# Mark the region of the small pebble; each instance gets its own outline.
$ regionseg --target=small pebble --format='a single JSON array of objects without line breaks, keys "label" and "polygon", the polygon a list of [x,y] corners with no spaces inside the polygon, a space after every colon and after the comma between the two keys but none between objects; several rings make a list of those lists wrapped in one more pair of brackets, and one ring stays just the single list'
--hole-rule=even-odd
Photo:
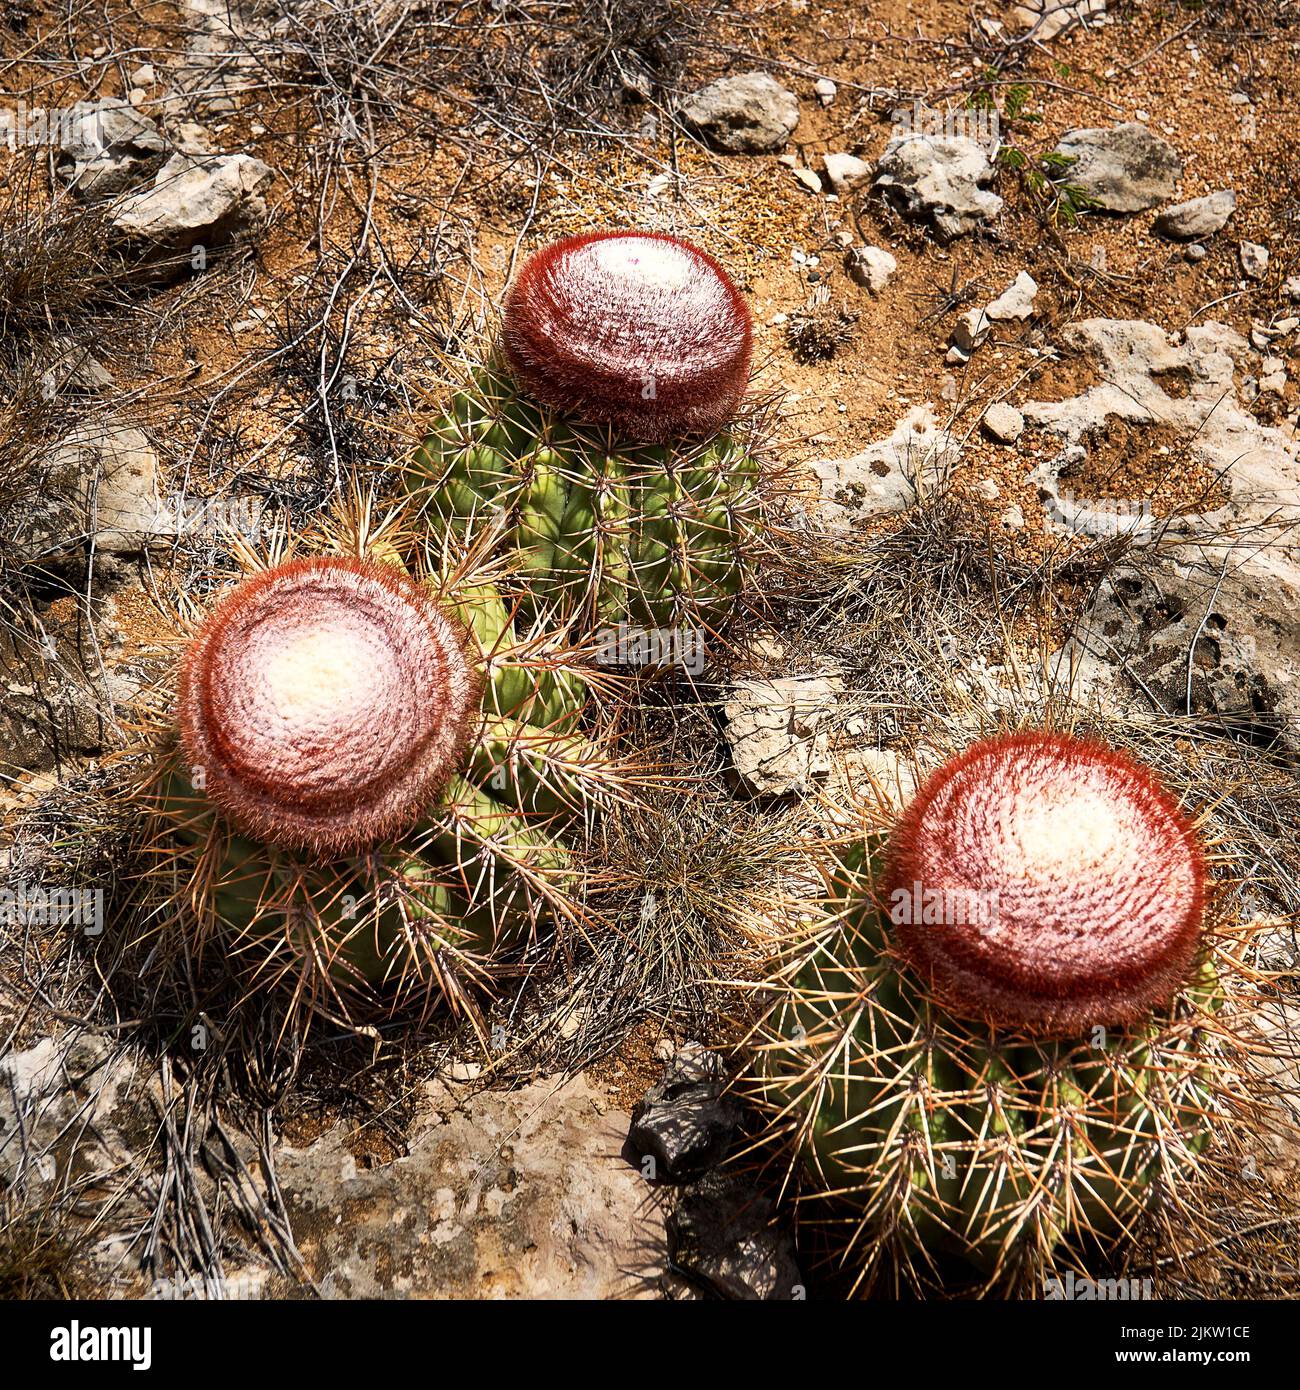
[{"label": "small pebble", "polygon": [[1284,395],[1287,382],[1286,363],[1281,357],[1271,356],[1265,359],[1262,366],[1259,386],[1261,392],[1280,396]]},{"label": "small pebble", "polygon": [[1021,412],[1006,402],[996,402],[988,408],[983,418],[983,425],[989,436],[999,443],[1012,444],[1019,439],[1025,428],[1025,421]]},{"label": "small pebble", "polygon": [[1269,250],[1263,245],[1249,241],[1241,241],[1239,249],[1239,257],[1243,272],[1251,279],[1259,281],[1265,278],[1269,262]]},{"label": "small pebble", "polygon": [[823,156],[823,165],[828,181],[837,193],[845,192],[862,183],[871,175],[873,166],[867,161],[846,153],[828,153]]},{"label": "small pebble", "polygon": [[845,268],[851,279],[874,294],[880,293],[888,284],[897,269],[897,262],[893,255],[882,247],[866,246],[849,250],[845,257]]}]

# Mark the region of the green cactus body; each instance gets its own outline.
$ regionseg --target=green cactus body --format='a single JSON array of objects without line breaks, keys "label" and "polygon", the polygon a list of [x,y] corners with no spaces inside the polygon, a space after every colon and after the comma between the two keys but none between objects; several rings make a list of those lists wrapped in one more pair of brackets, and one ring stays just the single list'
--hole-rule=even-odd
[{"label": "green cactus body", "polygon": [[578,773],[600,757],[577,727],[586,692],[582,680],[571,671],[518,664],[507,655],[515,645],[513,626],[499,593],[489,584],[460,589],[446,606],[472,630],[488,670],[480,726],[470,742],[462,775],[454,776],[426,818],[398,840],[382,842],[363,854],[326,860],[260,842],[232,829],[190,779],[178,749],[169,754],[155,786],[170,838],[185,850],[175,863],[183,878],[174,894],[206,917],[223,950],[236,954],[259,945],[274,958],[281,940],[301,956],[315,956],[337,984],[361,981],[377,987],[398,976],[426,978],[441,950],[482,957],[526,939],[537,916],[540,884],[566,884],[567,856],[555,841],[555,830],[590,800]]},{"label": "green cactus body", "polygon": [[486,367],[456,394],[406,471],[407,486],[434,524],[467,539],[492,529],[515,562],[529,610],[593,625],[625,620],[656,627],[715,619],[741,587],[746,556],[759,529],[756,461],[726,434],[698,446],[636,445],[624,442],[608,429],[582,426],[522,397],[500,369]]},{"label": "green cactus body", "polygon": [[[1212,1102],[1205,1061],[1187,1027],[1154,1021],[1145,1029],[1110,1032],[1074,1041],[1032,1041],[954,1019],[930,1002],[918,981],[885,950],[885,922],[872,894],[873,857],[862,846],[844,857],[849,890],[837,907],[839,923],[806,957],[771,1014],[758,1087],[763,1105],[798,1131],[811,1193],[842,1209],[848,1222],[865,1228],[857,1249],[889,1250],[911,1268],[924,1268],[937,1256],[958,1257],[990,1279],[1020,1267],[1049,1268],[1059,1241],[1086,1232],[1105,1239],[1132,1231],[1159,1179],[1174,1183],[1192,1165],[1208,1139]],[[1207,965],[1194,988],[1206,1006],[1218,995],[1213,972]]]},{"label": "green cactus body", "polygon": [[[173,764],[166,776],[163,804],[175,838],[203,855],[187,865],[193,874],[187,895],[195,910],[207,914],[222,949],[235,952],[270,946],[280,937],[301,956],[317,954],[337,984],[360,979],[379,986],[395,968],[421,975],[424,968],[420,953],[402,951],[401,944],[416,929],[430,951],[447,948],[484,955],[497,945],[490,916],[480,913],[460,889],[461,867],[443,853],[448,842],[430,833],[339,863],[320,863],[250,839],[226,828],[201,793],[191,788],[182,770]],[[499,817],[510,814],[499,808],[490,829],[500,834]]]}]

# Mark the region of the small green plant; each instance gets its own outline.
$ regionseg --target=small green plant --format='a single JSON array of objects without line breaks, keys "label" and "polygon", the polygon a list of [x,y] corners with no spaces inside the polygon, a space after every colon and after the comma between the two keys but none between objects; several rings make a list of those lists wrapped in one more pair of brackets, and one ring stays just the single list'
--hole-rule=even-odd
[{"label": "small green plant", "polygon": [[[1069,172],[1076,158],[1051,152],[1037,159],[1016,139],[1017,128],[1041,124],[1042,113],[1028,109],[1036,91],[1032,83],[1014,82],[1003,88],[999,119],[1001,142],[996,158],[999,165],[1013,174],[1040,216],[1055,226],[1060,221],[1072,226],[1084,211],[1095,205],[1095,200],[1079,185],[1070,181]],[[986,110],[998,109],[994,94],[998,74],[996,69],[988,69],[983,83],[968,99],[968,107]]]},{"label": "small green plant", "polygon": [[1051,151],[1037,161],[1018,146],[1006,144],[998,151],[998,162],[1014,174],[1039,213],[1052,224],[1063,222],[1070,226],[1077,223],[1082,213],[1095,205],[1095,201],[1082,186],[1070,181],[1067,175],[1076,158]]}]

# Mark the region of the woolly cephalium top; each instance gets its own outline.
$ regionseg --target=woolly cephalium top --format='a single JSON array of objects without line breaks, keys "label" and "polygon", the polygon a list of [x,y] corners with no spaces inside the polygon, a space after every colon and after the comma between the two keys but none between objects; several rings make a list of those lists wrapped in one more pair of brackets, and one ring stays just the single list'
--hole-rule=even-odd
[{"label": "woolly cephalium top", "polygon": [[[1149,772],[1123,753],[1069,736],[1037,732],[1000,737],[976,743],[925,780],[891,840],[885,883],[888,902],[901,889],[904,905],[932,893],[935,911],[896,913],[895,944],[952,1012],[1035,1033],[1074,1035],[1097,1025],[1134,1023],[1167,1002],[1185,980],[1197,953],[1205,895],[1205,867],[1197,837],[1177,806]],[[938,910],[955,902],[959,913]]]},{"label": "woolly cephalium top", "polygon": [[426,592],[393,566],[341,557],[294,560],[246,579],[215,608],[187,650],[181,668],[179,715],[182,745],[192,778],[238,827],[263,841],[322,854],[347,853],[406,830],[450,777],[471,728],[480,682],[466,654],[466,630],[442,612]]},{"label": "woolly cephalium top", "polygon": [[541,250],[525,262],[506,300],[502,339],[508,363],[523,386],[540,401],[594,422],[611,424],[636,442],[663,442],[678,436],[714,434],[734,413],[747,384],[751,347],[751,318],[743,297],[714,258],[681,240],[659,233],[605,232],[568,237]]}]

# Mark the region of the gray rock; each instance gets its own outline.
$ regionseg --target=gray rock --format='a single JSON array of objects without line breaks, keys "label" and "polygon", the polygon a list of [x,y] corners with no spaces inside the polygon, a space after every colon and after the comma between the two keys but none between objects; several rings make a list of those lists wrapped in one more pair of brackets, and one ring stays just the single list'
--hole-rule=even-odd
[{"label": "gray rock", "polygon": [[1022,321],[1031,317],[1034,311],[1034,301],[1038,291],[1037,282],[1023,270],[1001,295],[983,308],[972,308],[960,316],[950,337],[950,343],[968,358],[982,345],[987,338],[994,322]]},{"label": "gray rock", "polygon": [[986,340],[993,326],[985,309],[973,308],[963,313],[958,319],[953,329],[950,340],[951,348],[961,353],[964,359],[968,359]]},{"label": "gray rock", "polygon": [[775,1223],[771,1201],[755,1192],[751,1183],[743,1178],[715,1173],[684,1191],[668,1223],[669,1249],[673,1267],[685,1274],[704,1295],[728,1300],[769,1301],[792,1299],[800,1294],[802,1282],[790,1236]]},{"label": "gray rock", "polygon": [[[1192,616],[1156,623],[1160,606],[1152,601],[1147,625],[1164,634],[1149,650],[1131,647],[1133,620],[1099,605],[1082,642],[1065,651],[1064,659],[1080,666],[1076,694],[1083,699],[1092,687],[1123,688],[1126,679],[1112,663],[1130,658],[1130,670],[1149,673],[1180,711],[1187,700],[1189,634],[1205,619],[1207,644],[1193,652],[1193,707],[1275,732],[1287,748],[1300,749],[1300,632],[1288,616],[1300,611],[1300,448],[1285,432],[1264,426],[1244,409],[1236,393],[1235,369],[1250,358],[1248,343],[1227,326],[1212,321],[1189,329],[1181,343],[1152,323],[1104,320],[1085,320],[1066,329],[1062,341],[1095,360],[1099,381],[1077,396],[1058,402],[1026,402],[1024,416],[1060,436],[1066,447],[1030,474],[1053,520],[1071,531],[1104,537],[1122,534],[1139,546],[1160,537],[1172,612]],[[1060,490],[1060,472],[1084,457],[1093,437],[1112,417],[1136,428],[1164,427],[1183,439],[1192,458],[1220,478],[1228,502],[1214,511],[1159,522],[1141,511],[1142,499],[1074,499]],[[1217,583],[1220,597],[1195,612],[1195,596],[1212,594]],[[1173,647],[1184,638],[1180,669]],[[1165,389],[1173,380],[1180,383],[1176,395]]]},{"label": "gray rock", "polygon": [[1244,239],[1239,245],[1239,259],[1244,274],[1250,279],[1258,281],[1265,279],[1270,258],[1269,250],[1264,246]]},{"label": "gray rock", "polygon": [[180,121],[168,127],[168,137],[177,152],[192,155],[208,155],[217,153],[212,134],[205,125],[190,121]]},{"label": "gray rock", "polygon": [[822,523],[833,528],[846,529],[884,514],[905,510],[915,502],[919,491],[938,486],[958,451],[950,432],[938,426],[931,406],[920,405],[910,408],[888,437],[874,442],[852,457],[816,460],[810,465],[821,487],[817,511]]},{"label": "gray rock", "polygon": [[987,189],[995,173],[984,147],[970,138],[906,134],[890,139],[878,165],[874,188],[896,205],[906,216],[930,223],[940,240],[947,242],[969,233],[996,217],[1002,209],[1002,199]]},{"label": "gray rock", "polygon": [[[19,632],[12,626],[0,629],[0,781],[16,771],[54,772],[63,777],[85,758],[96,756],[115,741],[121,732],[112,701],[128,700],[139,694],[139,685],[116,660],[120,652],[120,633],[106,604],[95,603],[92,622],[84,622],[81,612],[59,619],[47,609],[39,614],[40,638]],[[107,674],[102,671],[101,660],[112,663]]]},{"label": "gray rock", "polygon": [[[53,1186],[58,1170],[108,1174],[132,1163],[134,1146],[128,1136],[137,1124],[148,1126],[158,1087],[146,1068],[95,1035],[74,1031],[41,1039],[28,1049],[11,1052],[0,1060],[0,1178],[6,1187]],[[28,896],[24,910],[40,910]],[[39,886],[24,884],[27,893]]]},{"label": "gray rock", "polygon": [[0,773],[7,777],[19,770],[68,776],[82,763],[121,742],[121,727],[104,693],[109,684],[124,700],[139,694],[140,684],[116,676],[105,682],[91,677],[97,658],[89,641],[78,642],[64,633],[50,639],[47,658],[0,633],[0,751]]},{"label": "gray rock", "polygon": [[[1286,433],[1261,425],[1238,401],[1234,378],[1235,367],[1249,359],[1249,345],[1236,331],[1212,321],[1190,328],[1180,344],[1160,327],[1143,321],[1095,319],[1072,324],[1062,333],[1062,343],[1096,362],[1099,381],[1077,396],[1054,402],[1028,401],[1021,407],[1026,419],[1059,435],[1067,448],[1030,475],[1056,511],[1070,515],[1070,507],[1062,507],[1056,478],[1112,417],[1135,427],[1166,427],[1185,440],[1190,456],[1219,478],[1228,495],[1227,505],[1205,515],[1184,518],[1169,526],[1167,539],[1186,538],[1186,544],[1252,569],[1274,572],[1300,590],[1300,448]],[[1114,509],[1101,512],[1074,503],[1070,527],[1099,535],[1116,535]],[[1173,382],[1182,383],[1175,394],[1166,388]]]},{"label": "gray rock", "polygon": [[42,386],[49,399],[62,394],[81,396],[99,396],[114,388],[114,377],[83,344],[58,345],[53,349],[56,358],[42,376]]},{"label": "gray rock", "polygon": [[1137,212],[1157,206],[1172,196],[1183,165],[1175,148],[1139,123],[1125,123],[1112,128],[1088,128],[1069,131],[1060,141],[1055,152],[1073,159],[1066,178],[1079,186],[1104,210],[1120,213]]},{"label": "gray rock", "polygon": [[78,194],[113,199],[161,165],[168,145],[152,120],[139,114],[127,101],[116,99],[75,103],[62,130],[55,157],[55,173]]},{"label": "gray rock", "polygon": [[915,765],[895,751],[865,746],[865,734],[858,734],[850,721],[844,728],[848,738],[835,749],[835,762],[829,787],[838,804],[859,808],[872,799],[891,815],[900,811],[912,797],[916,788],[917,775]]},{"label": "gray rock", "polygon": [[875,294],[881,293],[897,270],[897,261],[889,251],[874,245],[850,248],[845,254],[845,268],[853,282]]},{"label": "gray rock", "polygon": [[725,731],[735,771],[748,791],[756,795],[778,796],[808,791],[829,767],[827,719],[844,687],[837,676],[803,676],[768,680],[738,681],[724,705]]},{"label": "gray rock", "polygon": [[1300,276],[1294,276],[1288,278],[1285,282],[1283,288],[1283,292],[1290,301],[1294,303],[1300,303]]},{"label": "gray rock", "polygon": [[110,421],[101,427],[70,440],[67,447],[77,452],[83,479],[95,480],[86,487],[88,527],[97,551],[129,556],[170,541],[175,533],[174,523],[169,519],[158,495],[157,455],[143,431],[118,421]]},{"label": "gray rock", "polygon": [[799,105],[797,97],[766,72],[752,72],[721,78],[696,91],[679,107],[678,112],[685,124],[715,148],[725,152],[757,154],[775,152],[782,149],[799,123]]},{"label": "gray rock", "polygon": [[279,7],[256,0],[182,0],[183,26],[188,37],[183,50],[176,55],[169,69],[176,87],[160,103],[173,113],[227,114],[235,110],[241,94],[265,79],[265,54],[293,21],[283,14],[275,18]]},{"label": "gray rock", "polygon": [[1180,564],[1175,561],[1118,570],[1106,579],[1075,632],[1058,657],[1058,675],[1073,674],[1075,698],[1101,695],[1118,706],[1149,714],[1152,695],[1172,714],[1194,713],[1236,736],[1267,744],[1276,739],[1283,749],[1300,756],[1300,607],[1297,591],[1278,576],[1240,567],[1223,574],[1221,564],[1212,560]]},{"label": "gray rock", "polygon": [[1205,259],[1208,253],[1207,249],[1203,244],[1197,243],[1192,243],[1186,247],[1184,254],[1186,260],[1193,263],[1199,262]]},{"label": "gray rock", "polygon": [[124,199],[112,213],[113,225],[126,239],[149,252],[183,258],[176,270],[184,268],[194,247],[215,249],[252,235],[266,223],[268,211],[265,195],[276,175],[266,164],[246,154],[199,156],[176,153],[161,167],[152,186]]},{"label": "gray rock", "polygon": [[1284,395],[1288,377],[1285,359],[1274,355],[1266,356],[1260,368],[1259,387],[1260,392],[1280,396]]},{"label": "gray rock", "polygon": [[515,1091],[433,1095],[434,1111],[419,1118],[406,1155],[371,1169],[360,1168],[347,1145],[347,1132],[336,1127],[304,1150],[282,1148],[277,1153],[278,1176],[300,1252],[325,1296],[601,1300],[656,1297],[667,1248],[664,1224],[639,1173],[620,1156],[630,1121],[583,1078],[540,1080]]},{"label": "gray rock", "polygon": [[1174,239],[1191,241],[1210,236],[1221,230],[1235,210],[1237,200],[1234,190],[1226,189],[1170,207],[1158,215],[1154,225],[1157,232]]},{"label": "gray rock", "polygon": [[640,1155],[653,1157],[657,1170],[655,1177],[681,1181],[699,1176],[722,1160],[742,1120],[740,1106],[725,1094],[727,1077],[720,1057],[697,1044],[687,1043],[670,1061],[660,1082],[647,1093],[629,1131],[629,1141]]},{"label": "gray rock", "polygon": [[[545,1299],[606,1300],[659,1297],[667,1257],[667,1227],[651,1188],[621,1153],[630,1120],[584,1077],[540,1079],[517,1090],[471,1094],[434,1080],[412,1094],[403,1155],[387,1162],[354,1157],[355,1131],[340,1122],[306,1147],[274,1144],[276,1176],[295,1243],[303,1258],[302,1274],[277,1274],[267,1263],[237,1264],[237,1243],[222,1249],[226,1277],[210,1292],[187,1281],[141,1286],[136,1235],[152,1207],[159,1115],[172,1110],[175,1094],[165,1103],[156,1070],[91,1037],[48,1039],[0,1059],[0,1184],[8,1186],[23,1168],[23,1154],[49,1154],[48,1169],[25,1164],[29,1193],[61,1171],[87,1178],[101,1173],[123,1187],[122,1199],[102,1206],[96,1264],[107,1293],[124,1291],[140,1297],[286,1297],[310,1293],[328,1298]],[[228,1121],[225,1135],[245,1167],[248,1201],[256,1207],[262,1179],[257,1143]],[[230,1201],[230,1186],[219,1193],[205,1164],[195,1164],[195,1207],[210,1214]]]},{"label": "gray rock", "polygon": [[1025,427],[1025,421],[1021,412],[1006,402],[996,402],[985,412],[982,423],[987,433],[996,441],[1006,444],[1017,442]]},{"label": "gray rock", "polygon": [[1011,10],[1011,17],[1022,30],[1029,31],[1035,40],[1041,42],[1055,37],[1073,27],[1083,25],[1104,15],[1106,11],[1106,0],[1023,0]]},{"label": "gray rock", "polygon": [[130,555],[170,540],[176,533],[161,504],[157,482],[158,458],[145,433],[129,423],[111,417],[81,425],[50,452],[44,495],[14,530],[17,562],[27,564],[94,550],[97,554]]}]

